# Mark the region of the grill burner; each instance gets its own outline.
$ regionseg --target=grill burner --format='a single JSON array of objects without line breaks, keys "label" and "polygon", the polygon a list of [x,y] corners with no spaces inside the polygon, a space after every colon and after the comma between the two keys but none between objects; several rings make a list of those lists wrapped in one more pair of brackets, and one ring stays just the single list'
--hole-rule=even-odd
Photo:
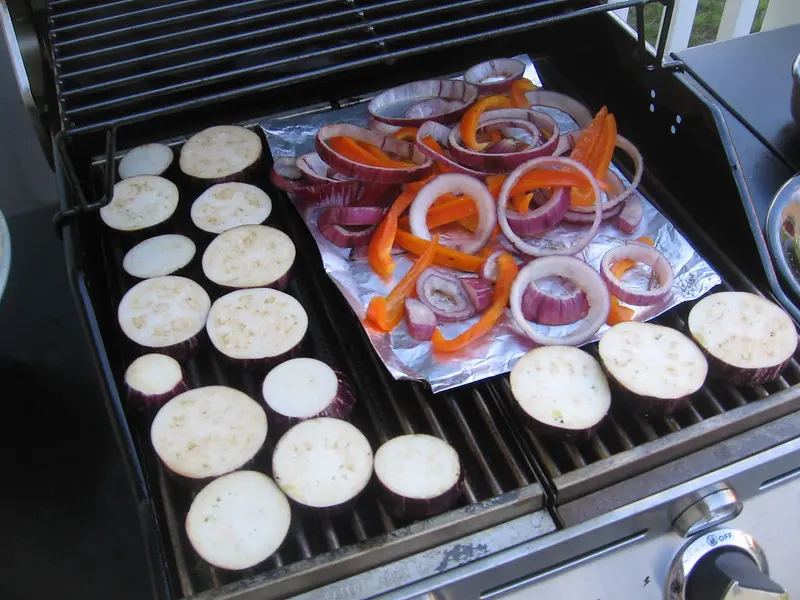
[{"label": "grill burner", "polygon": [[[702,231],[713,228],[715,206],[702,207],[697,199],[738,198],[725,150],[725,134],[710,125],[709,110],[682,76],[643,69],[642,46],[603,14],[572,21],[572,16],[608,10],[589,1],[501,2],[492,0],[439,3],[419,1],[216,2],[197,0],[161,2],[54,0],[50,4],[51,40],[56,65],[62,124],[67,131],[58,135],[56,163],[60,198],[69,215],[87,212],[108,197],[119,146],[129,147],[142,138],[153,143],[171,135],[170,114],[187,135],[203,128],[195,105],[210,105],[217,123],[224,111],[231,123],[244,118],[227,100],[238,98],[265,113],[326,100],[340,102],[384,85],[454,71],[489,57],[535,50],[553,55],[536,63],[547,86],[583,98],[591,108],[606,102],[645,154],[647,197],[654,199],[728,282],[730,289],[758,290]],[[227,597],[252,592],[262,598],[278,598],[318,587],[545,507],[557,522],[563,505],[800,408],[800,366],[795,359],[777,382],[749,390],[710,380],[687,408],[667,418],[633,418],[616,406],[596,437],[585,443],[554,442],[533,436],[517,422],[506,375],[436,396],[418,384],[391,380],[338,292],[324,274],[311,236],[281,193],[269,189],[277,207],[271,222],[290,233],[298,247],[299,265],[289,291],[306,307],[312,328],[306,353],[341,367],[355,384],[359,402],[353,419],[375,446],[395,435],[420,431],[442,437],[457,448],[465,468],[465,492],[458,508],[442,516],[412,524],[392,521],[372,492],[363,495],[353,510],[332,519],[296,518],[286,543],[265,565],[237,574],[209,568],[192,553],[182,529],[190,495],[165,475],[151,449],[147,428],[132,415],[127,422],[118,391],[124,369],[137,355],[116,329],[116,305],[131,282],[120,269],[124,249],[109,237],[94,214],[73,220],[65,231],[67,257],[108,386],[109,406],[128,460],[157,571],[169,573],[168,597]],[[260,379],[227,367],[209,349],[186,366],[191,385],[227,384],[259,398]],[[685,304],[658,319],[663,324],[682,329],[690,306]],[[650,116],[651,88],[668,109]],[[667,133],[677,111],[684,116],[680,136]],[[195,235],[187,216],[175,231]],[[408,62],[404,58],[424,53],[426,66]],[[318,78],[314,93],[295,85]],[[518,35],[545,24],[536,39]],[[641,12],[644,0],[630,0],[614,7],[631,5]],[[742,245],[734,226],[726,243]],[[106,156],[92,161],[105,137]],[[357,68],[358,81],[343,74]],[[185,137],[166,140],[176,147]],[[659,489],[636,490],[642,496]],[[329,103],[308,110],[326,110]]]}]

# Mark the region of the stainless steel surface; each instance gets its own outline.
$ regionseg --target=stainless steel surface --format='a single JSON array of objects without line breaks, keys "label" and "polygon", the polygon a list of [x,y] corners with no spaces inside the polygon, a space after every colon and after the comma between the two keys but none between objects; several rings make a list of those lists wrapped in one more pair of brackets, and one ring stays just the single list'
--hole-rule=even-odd
[{"label": "stainless steel surface", "polygon": [[[725,548],[734,548],[747,554],[764,574],[769,574],[769,568],[764,551],[751,535],[740,530],[727,528],[714,530],[699,536],[681,548],[670,566],[667,576],[665,591],[668,600],[686,600],[686,590],[689,578],[700,560],[706,555],[717,550]],[[747,600],[746,590],[742,590],[741,600]]]},{"label": "stainless steel surface", "polygon": [[[800,299],[800,175],[795,175],[784,184],[775,194],[768,211],[766,223],[766,236],[771,256],[779,271],[784,281],[794,293],[796,299]],[[796,88],[800,83],[796,83]]]},{"label": "stainless steel surface", "polygon": [[796,122],[800,125],[800,53],[795,58],[792,65],[792,72],[793,84],[791,102],[791,108],[792,114]]},{"label": "stainless steel surface", "polygon": [[[720,484],[708,490],[701,490],[696,494],[691,495],[691,504],[684,510],[680,514],[674,522],[674,529],[683,537],[690,537],[735,518],[742,511],[742,504],[731,489]],[[698,500],[693,499],[700,496]]]}]

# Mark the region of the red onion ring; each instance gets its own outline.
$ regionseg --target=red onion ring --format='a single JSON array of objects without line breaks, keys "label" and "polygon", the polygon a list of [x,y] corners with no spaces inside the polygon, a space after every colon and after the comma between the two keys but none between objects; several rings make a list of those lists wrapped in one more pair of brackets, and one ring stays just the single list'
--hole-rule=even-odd
[{"label": "red onion ring", "polygon": [[318,222],[320,228],[330,224],[336,224],[348,227],[368,226],[378,224],[383,217],[385,211],[382,207],[368,206],[332,206],[323,210],[319,215]]},{"label": "red onion ring", "polygon": [[341,225],[335,224],[328,224],[320,227],[320,233],[329,241],[335,245],[340,247],[347,248],[365,243],[371,238],[376,228],[376,226],[355,230],[348,229]]},{"label": "red onion ring", "polygon": [[483,92],[489,92],[495,94],[507,91],[511,86],[513,82],[523,77],[526,66],[520,60],[503,58],[505,59],[495,59],[479,63],[466,71],[464,75],[464,80],[476,86]]},{"label": "red onion ring", "polygon": [[405,300],[405,311],[408,329],[411,336],[415,339],[422,341],[431,340],[437,323],[435,313],[425,304],[418,299],[410,298]]},{"label": "red onion ring", "polygon": [[619,215],[616,223],[618,228],[625,233],[629,234],[633,234],[643,218],[644,207],[641,198],[637,195],[631,195],[627,199],[623,208]]},{"label": "red onion ring", "polygon": [[[586,263],[576,258],[568,256],[548,256],[531,262],[521,269],[511,288],[510,307],[514,321],[527,337],[540,345],[569,345],[578,346],[588,341],[606,321],[610,308],[610,300],[609,291],[599,273]],[[536,330],[525,318],[522,311],[522,297],[531,284],[540,279],[551,275],[557,275],[568,279],[585,292],[589,307],[588,313],[576,330],[563,337],[548,336]]]},{"label": "red onion ring", "polygon": [[486,153],[491,154],[507,154],[520,152],[530,145],[517,138],[513,137],[504,137],[501,141],[492,144],[486,148]]},{"label": "red onion ring", "polygon": [[549,230],[563,220],[570,203],[569,188],[556,188],[544,205],[521,214],[515,211],[509,211],[507,218],[509,226],[516,235],[523,236],[532,236]]},{"label": "red onion ring", "polygon": [[[315,140],[315,148],[322,160],[344,175],[366,179],[382,183],[403,183],[420,179],[426,177],[433,168],[433,161],[418,150],[415,144],[387,136],[350,124],[335,124],[321,127],[318,131]],[[374,145],[382,150],[390,152],[402,160],[410,161],[414,164],[406,168],[390,168],[367,165],[351,160],[335,151],[328,145],[327,140],[337,136],[345,136]]]},{"label": "red onion ring", "polygon": [[346,181],[350,178],[337,173],[315,152],[311,152],[302,155],[296,159],[296,166],[301,173],[311,182],[320,183]]},{"label": "red onion ring", "polygon": [[[674,275],[671,265],[664,255],[657,249],[649,245],[638,242],[629,242],[607,251],[601,262],[601,274],[611,293],[624,303],[636,306],[648,306],[660,303],[668,296],[674,282]],[[611,269],[612,265],[622,260],[631,260],[645,264],[650,267],[657,278],[659,283],[659,287],[651,290],[632,290],[614,275]]]},{"label": "red onion ring", "polygon": [[479,313],[484,312],[491,304],[493,292],[493,286],[490,280],[480,277],[461,278],[461,281],[475,309]]},{"label": "red onion ring", "polygon": [[278,188],[287,192],[291,192],[308,185],[308,181],[305,180],[303,172],[297,167],[297,160],[293,157],[279,157],[274,160],[273,166],[270,171],[270,181]]},{"label": "red onion ring", "polygon": [[547,157],[535,158],[524,163],[515,169],[506,179],[501,188],[498,204],[497,219],[504,234],[519,251],[529,255],[537,257],[559,255],[569,255],[577,253],[583,250],[595,236],[602,220],[602,208],[600,202],[595,202],[595,214],[590,228],[570,246],[563,246],[559,248],[543,248],[530,245],[518,236],[512,229],[508,220],[507,207],[511,191],[519,179],[528,171],[539,168],[559,168],[563,167],[577,172],[583,176],[591,186],[596,198],[600,198],[600,190],[595,179],[586,167],[574,160],[562,157]]},{"label": "red onion ring", "polygon": [[522,298],[522,313],[526,320],[532,321],[543,325],[556,326],[567,325],[583,319],[588,313],[589,306],[585,292],[570,281],[559,277],[555,277],[562,282],[564,294],[559,295],[543,289],[539,282],[533,282],[525,291]]},{"label": "red onion ring", "polygon": [[559,137],[559,130],[556,121],[550,116],[544,113],[526,109],[504,109],[500,110],[487,111],[480,117],[478,127],[505,124],[530,130],[531,124],[539,130],[546,132],[547,139],[538,145],[533,144],[520,151],[511,154],[505,153],[492,153],[476,151],[466,147],[463,143],[460,128],[454,127],[450,132],[448,140],[451,153],[458,162],[472,168],[495,172],[502,172],[511,170],[527,160],[540,156],[552,155],[558,145]]},{"label": "red onion ring", "polygon": [[[499,274],[497,263],[498,259],[503,252],[501,251],[496,251],[487,257],[481,268],[480,276],[485,279],[493,282],[497,281]],[[512,248],[512,252],[516,251]]]},{"label": "red onion ring", "polygon": [[[444,123],[451,123],[457,121],[461,116],[476,100],[478,96],[478,88],[464,81],[444,79],[436,79],[413,82],[401,85],[390,89],[373,98],[367,107],[372,118],[391,125],[404,126],[419,126],[426,121],[433,120]],[[430,98],[438,98],[461,101],[463,105],[432,118],[409,118],[396,114],[388,114],[392,107],[402,107],[403,116],[409,105]]]},{"label": "red onion ring", "polygon": [[401,127],[388,124],[374,119],[370,119],[368,123],[368,129],[386,135],[392,135],[400,129]]},{"label": "red onion ring", "polygon": [[348,180],[346,181],[333,181],[308,185],[295,190],[296,196],[308,205],[316,207],[333,206],[383,206],[385,200],[388,196],[387,192],[393,187],[386,184],[357,180]]},{"label": "red onion ring", "polygon": [[[564,215],[563,222],[575,225],[591,225],[594,221],[595,215],[591,214],[576,212],[568,209]],[[609,210],[603,210],[601,220],[604,222],[619,216],[623,208],[623,205],[618,205]]]},{"label": "red onion ring", "polygon": [[582,129],[588,127],[591,123],[593,119],[592,113],[582,104],[576,100],[568,96],[553,91],[541,89],[525,92],[526,99],[530,102],[532,108],[539,106],[545,106],[557,109],[569,115],[578,125]]},{"label": "red onion ring", "polygon": [[418,277],[416,285],[417,298],[430,308],[440,321],[461,321],[474,316],[476,309],[467,293],[461,280],[451,271],[439,268],[428,268]]},{"label": "red onion ring", "polygon": [[428,98],[414,103],[408,107],[405,113],[405,117],[410,119],[434,120],[440,115],[447,114],[460,109],[465,105],[461,100],[449,100],[442,98]]},{"label": "red onion ring", "polygon": [[478,212],[478,225],[472,240],[460,244],[459,249],[463,253],[474,254],[481,250],[489,241],[496,222],[495,201],[485,184],[472,177],[461,174],[451,173],[437,176],[425,185],[418,193],[411,205],[409,212],[409,223],[411,231],[414,235],[429,241],[431,237],[427,222],[427,214],[430,208],[437,198],[447,193],[467,195],[472,198],[476,204]]},{"label": "red onion ring", "polygon": [[439,153],[423,143],[422,140],[428,137],[432,137],[446,151],[449,147],[449,140],[450,128],[434,121],[428,121],[421,126],[418,131],[416,141],[417,148],[425,155],[438,162],[442,163],[455,172],[480,178],[484,177],[489,173],[471,169],[460,164],[448,155]]}]

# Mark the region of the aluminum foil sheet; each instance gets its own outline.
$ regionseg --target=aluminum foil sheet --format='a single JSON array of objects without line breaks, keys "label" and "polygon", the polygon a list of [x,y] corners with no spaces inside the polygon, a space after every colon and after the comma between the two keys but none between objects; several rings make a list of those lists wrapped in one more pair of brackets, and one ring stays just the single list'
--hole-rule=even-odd
[{"label": "aluminum foil sheet", "polygon": [[[508,310],[489,335],[454,354],[433,354],[430,342],[419,342],[411,337],[404,322],[388,335],[373,328],[365,321],[366,307],[373,296],[386,295],[412,265],[414,257],[403,254],[394,257],[397,266],[391,282],[386,282],[373,273],[366,260],[351,259],[351,250],[335,246],[322,236],[317,226],[319,208],[305,208],[302,215],[318,245],[326,271],[360,319],[376,351],[394,378],[427,381],[434,393],[440,392],[508,372],[520,357],[536,345],[519,333]],[[636,308],[636,320],[648,320],[683,302],[699,298],[721,282],[720,278],[668,221],[643,196],[644,214],[641,224],[632,235],[623,234],[611,221],[603,224],[595,238],[579,257],[597,269],[605,252],[627,240],[649,235],[668,259],[675,273],[675,283],[668,298],[659,305]],[[322,125],[344,122],[365,126],[369,118],[366,101],[341,109],[289,117],[269,118],[260,123],[274,157],[296,156],[313,150],[314,136]],[[446,338],[453,338],[477,322],[477,316],[465,321],[439,325]],[[650,269],[637,267],[625,277],[633,287],[647,288]],[[562,225],[551,232],[547,237],[567,241],[575,237],[578,231],[574,226]],[[556,110],[547,110],[557,119],[562,134],[578,127],[570,117]],[[527,57],[519,57],[527,63],[526,77],[539,84],[540,80],[534,66]],[[578,325],[545,328],[550,335],[566,335]],[[603,326],[593,340],[598,339],[608,326]]]}]

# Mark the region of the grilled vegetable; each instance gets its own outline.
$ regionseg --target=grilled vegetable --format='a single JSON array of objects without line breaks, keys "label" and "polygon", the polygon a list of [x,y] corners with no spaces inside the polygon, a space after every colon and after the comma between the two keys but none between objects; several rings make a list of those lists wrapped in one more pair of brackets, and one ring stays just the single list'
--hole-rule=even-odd
[{"label": "grilled vegetable", "polygon": [[691,310],[688,320],[689,333],[707,354],[713,374],[733,383],[753,385],[767,382],[777,378],[796,350],[798,341],[796,329],[790,317],[778,306],[759,296],[743,292],[725,292],[710,295],[699,301]]},{"label": "grilled vegetable", "polygon": [[241,225],[255,225],[260,224],[267,220],[272,210],[272,202],[269,196],[259,188],[249,184],[238,182],[227,182],[212,186],[206,190],[196,199],[192,205],[190,213],[192,221],[196,227],[209,233],[218,234]]},{"label": "grilled vegetable", "polygon": [[196,250],[194,242],[186,236],[175,234],[166,234],[144,240],[127,252],[123,259],[123,269],[131,276],[143,279],[174,274],[182,270],[193,260]]},{"label": "grilled vegetable", "polygon": [[462,470],[458,455],[451,445],[436,437],[422,434],[413,434],[396,437],[383,444],[375,454],[375,474],[381,486],[386,510],[393,516],[404,519],[418,519],[439,514],[449,509],[462,493]]},{"label": "grilled vegetable", "polygon": [[163,354],[154,353],[141,356],[133,361],[126,370],[124,377],[130,400],[138,408],[146,408],[159,405],[179,394],[188,390],[180,364],[173,358]]},{"label": "grilled vegetable", "polygon": [[285,287],[288,282],[290,271],[295,259],[296,253],[295,245],[287,235],[278,229],[261,225],[243,225],[221,233],[210,243],[202,257],[202,266],[205,276],[212,282],[225,288]]},{"label": "grilled vegetable", "polygon": [[214,302],[209,312],[206,327],[211,342],[222,354],[247,366],[254,364],[274,364],[290,358],[297,349],[305,336],[308,326],[308,317],[302,305],[294,298],[282,292],[267,288],[257,288],[235,291],[221,297]]},{"label": "grilled vegetable", "polygon": [[272,463],[273,474],[276,482],[287,496],[301,506],[337,512],[364,490],[372,475],[373,465],[373,454],[368,440],[356,427],[342,420],[330,418],[318,418],[304,421],[294,426],[282,436],[275,446]]},{"label": "grilled vegetable", "polygon": [[637,412],[645,414],[666,414],[680,408],[704,383],[708,369],[707,360],[695,343],[678,331],[659,325],[630,321],[614,325],[601,337],[599,345],[599,355],[605,369],[627,394]]},{"label": "grilled vegetable", "polygon": [[169,146],[157,143],[151,143],[133,148],[124,155],[120,161],[118,169],[120,178],[125,179],[140,175],[152,175],[161,176],[168,170],[174,160],[174,153]]},{"label": "grilled vegetable", "polygon": [[267,435],[267,417],[262,407],[247,395],[235,389],[223,386],[209,386],[191,390],[177,396],[165,404],[156,415],[151,426],[151,440],[156,453],[167,468],[175,474],[195,481],[219,476],[241,468],[250,463],[262,448]]},{"label": "grilled vegetable", "polygon": [[204,130],[191,137],[182,147],[180,153],[179,165],[182,172],[189,177],[190,182],[206,187],[212,184],[230,181],[247,181],[261,161],[263,149],[261,139],[255,132],[239,126],[215,126]]},{"label": "grilled vegetable", "polygon": [[284,430],[300,421],[317,417],[348,418],[354,407],[356,399],[350,386],[344,378],[324,362],[311,358],[295,358],[282,363],[271,370],[263,381],[262,394],[273,424]]},{"label": "grilled vegetable", "polygon": [[210,307],[210,298],[202,287],[190,279],[176,276],[164,276],[151,278],[138,283],[124,295],[118,308],[118,322],[124,334],[132,341],[147,349],[156,349],[179,358],[190,355],[199,345],[199,335],[203,330]]},{"label": "grilled vegetable", "polygon": [[609,411],[611,398],[608,382],[598,362],[586,352],[571,346],[544,346],[530,351],[517,362],[510,374],[511,391],[522,413],[533,430],[540,433],[565,437],[591,434],[598,426]]},{"label": "grilled vegetable", "polygon": [[239,471],[216,479],[201,490],[193,500],[186,518],[186,534],[193,548],[207,562],[222,569],[239,570],[250,568],[267,559],[281,546],[289,530],[291,519],[289,501],[269,477],[254,471]]},{"label": "grilled vegetable", "polygon": [[143,232],[161,225],[170,219],[178,206],[179,196],[178,188],[170,181],[161,177],[149,175],[141,175],[122,180],[115,185],[111,202],[99,209],[101,220],[110,228],[123,232]]}]

